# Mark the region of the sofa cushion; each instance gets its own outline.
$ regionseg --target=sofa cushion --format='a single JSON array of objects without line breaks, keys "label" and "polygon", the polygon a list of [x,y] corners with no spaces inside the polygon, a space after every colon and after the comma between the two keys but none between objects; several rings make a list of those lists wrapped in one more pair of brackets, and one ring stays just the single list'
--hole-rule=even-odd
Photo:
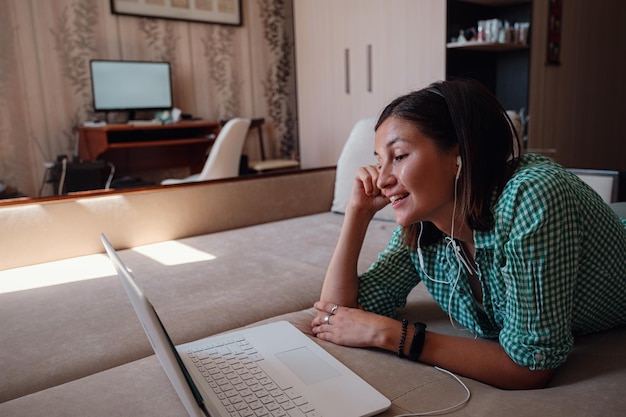
[{"label": "sofa cushion", "polygon": [[[126,265],[133,270],[137,281],[154,305],[176,344],[187,342],[288,312],[310,307],[318,298],[327,265],[330,259],[343,219],[342,215],[327,212],[318,214],[177,240],[178,243],[211,255],[213,259],[177,265],[164,265],[134,250],[123,250],[119,252]],[[103,277],[33,289],[0,293],[0,331],[4,345],[0,352],[0,402],[11,399],[73,380],[151,355],[152,351],[120,283],[107,259],[103,259]],[[359,269],[367,268],[387,242],[394,226],[387,222],[374,222],[369,229]],[[46,264],[21,268],[24,275],[46,274]],[[75,259],[56,262],[54,270],[67,270]],[[0,271],[0,284],[3,279],[17,270]],[[84,270],[84,276],[95,275],[93,270]]]},{"label": "sofa cushion", "polygon": [[[376,118],[360,119],[353,128],[343,148],[337,163],[335,187],[334,192],[334,196],[331,211],[343,214],[349,201],[354,181],[355,172],[360,167],[377,163],[374,153],[374,129],[376,122]],[[381,220],[395,221],[395,213],[389,204],[376,214],[375,218]]]}]

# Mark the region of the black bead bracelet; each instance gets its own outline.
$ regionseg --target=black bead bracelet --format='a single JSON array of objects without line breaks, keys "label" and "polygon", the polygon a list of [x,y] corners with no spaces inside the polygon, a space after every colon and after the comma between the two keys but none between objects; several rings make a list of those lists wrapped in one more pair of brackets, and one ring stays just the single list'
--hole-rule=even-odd
[{"label": "black bead bracelet", "polygon": [[402,331],[397,353],[398,357],[403,358],[405,357],[404,353],[405,341],[407,333],[408,324],[408,320],[403,318],[402,323]]}]

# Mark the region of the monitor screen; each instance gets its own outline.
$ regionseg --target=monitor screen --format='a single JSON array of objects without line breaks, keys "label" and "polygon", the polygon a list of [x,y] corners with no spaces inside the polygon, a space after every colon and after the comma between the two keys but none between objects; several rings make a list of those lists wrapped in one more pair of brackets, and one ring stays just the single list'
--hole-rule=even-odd
[{"label": "monitor screen", "polygon": [[169,109],[173,107],[172,98],[170,66],[169,62],[127,61],[93,60],[90,63],[90,69],[93,95],[94,111],[157,110]]}]

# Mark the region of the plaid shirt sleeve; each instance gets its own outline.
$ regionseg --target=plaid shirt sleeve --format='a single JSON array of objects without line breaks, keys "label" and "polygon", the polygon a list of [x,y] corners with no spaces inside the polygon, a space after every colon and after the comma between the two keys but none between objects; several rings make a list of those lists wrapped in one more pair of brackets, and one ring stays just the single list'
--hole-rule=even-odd
[{"label": "plaid shirt sleeve", "polygon": [[501,345],[517,364],[533,369],[559,366],[564,361],[574,344],[570,326],[581,236],[576,211],[575,196],[563,192],[557,181],[547,181],[540,176],[525,176],[515,195],[500,206],[500,219],[510,221],[509,237],[502,247],[502,256],[506,261],[501,269],[502,281],[496,285],[502,286],[504,291],[501,301],[505,319],[499,338]]}]

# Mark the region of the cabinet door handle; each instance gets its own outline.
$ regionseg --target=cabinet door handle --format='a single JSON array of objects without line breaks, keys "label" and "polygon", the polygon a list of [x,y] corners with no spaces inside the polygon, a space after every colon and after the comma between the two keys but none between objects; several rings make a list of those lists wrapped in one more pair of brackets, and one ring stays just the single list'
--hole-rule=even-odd
[{"label": "cabinet door handle", "polygon": [[350,94],[350,63],[349,50],[347,47],[345,50],[345,88],[346,94]]},{"label": "cabinet door handle", "polygon": [[372,72],[372,67],[373,49],[371,44],[367,45],[367,89],[368,93],[373,91]]}]

